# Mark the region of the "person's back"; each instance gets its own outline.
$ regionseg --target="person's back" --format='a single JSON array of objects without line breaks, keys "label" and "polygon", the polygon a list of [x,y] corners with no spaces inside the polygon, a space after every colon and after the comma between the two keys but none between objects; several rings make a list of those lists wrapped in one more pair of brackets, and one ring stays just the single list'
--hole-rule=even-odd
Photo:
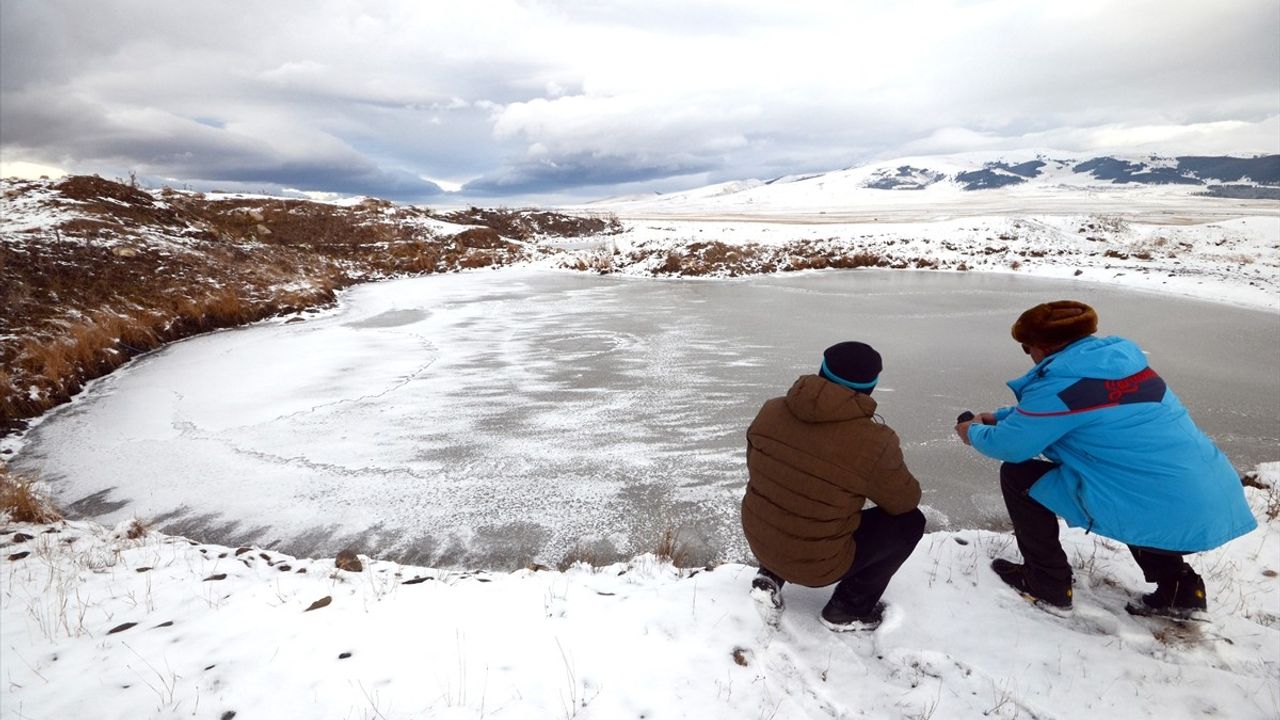
[{"label": "person's back", "polygon": [[[776,623],[782,607],[780,589],[785,580],[816,588],[840,581],[822,616],[826,626],[839,630],[873,627],[879,620],[883,590],[923,534],[924,518],[918,509],[920,486],[905,466],[896,434],[875,416],[876,402],[870,397],[881,368],[879,354],[865,344],[849,342],[827,348],[819,374],[799,377],[786,396],[767,400],[748,430],[748,482],[742,505],[743,531],[761,566],[754,593],[765,606],[767,622]],[[863,510],[868,498],[879,507]]]},{"label": "person's back", "polygon": [[743,527],[749,543],[761,563],[789,581],[816,588],[834,582],[848,569],[856,552],[852,538],[859,525],[862,508],[868,498],[893,515],[916,509],[922,491],[904,464],[896,433],[874,417],[877,402],[867,394],[855,392],[813,374],[799,377],[786,396],[767,401],[748,430],[748,486],[742,505]]},{"label": "person's back", "polygon": [[[1040,452],[1060,469],[1034,485],[1031,496],[1066,519],[1068,523],[1132,545],[1196,552],[1213,548],[1254,528],[1255,522],[1245,503],[1239,501],[1239,476],[1225,456],[1194,423],[1185,408],[1135,343],[1123,338],[1089,336],[1065,346],[1026,375],[1009,383],[1019,401],[1016,410],[996,425],[971,435],[974,447],[990,457],[1020,463]],[[1057,435],[1046,447],[1044,440]]]},{"label": "person's back", "polygon": [[1000,469],[1001,488],[1024,563],[997,558],[991,567],[1008,584],[1039,603],[1065,610],[1072,606],[1072,571],[1058,537],[1057,518],[1128,545],[1146,580],[1157,584],[1157,589],[1126,606],[1131,613],[1183,616],[1207,609],[1204,581],[1183,557],[1216,547],[1256,527],[1233,466],[1192,421],[1185,408],[1135,343],[1120,337],[1095,337],[1099,318],[1091,306],[1075,301],[1057,301],[1030,308],[1017,319],[1010,332],[1035,365],[1023,376],[1008,383],[1018,403],[956,424],[960,439],[988,457],[1004,461]]}]

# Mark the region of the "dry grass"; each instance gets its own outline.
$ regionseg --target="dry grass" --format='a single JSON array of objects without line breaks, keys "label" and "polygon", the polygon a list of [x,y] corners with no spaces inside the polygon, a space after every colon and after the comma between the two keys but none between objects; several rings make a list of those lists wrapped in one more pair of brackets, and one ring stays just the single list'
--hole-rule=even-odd
[{"label": "dry grass", "polygon": [[1280,487],[1276,487],[1263,482],[1257,471],[1249,471],[1241,477],[1242,486],[1263,490],[1266,494],[1266,506],[1264,511],[1270,521],[1280,518]]},{"label": "dry grass", "polygon": [[124,537],[132,540],[142,538],[147,534],[148,530],[147,526],[138,519],[133,517],[124,530]]},{"label": "dry grass", "polygon": [[653,551],[654,555],[660,560],[666,561],[677,567],[683,567],[687,565],[688,559],[688,551],[686,545],[680,538],[680,530],[667,528],[662,533]]},{"label": "dry grass", "polygon": [[62,517],[55,509],[47,496],[36,488],[35,483],[32,479],[10,472],[6,465],[0,464],[0,515],[6,515],[11,521],[31,523],[47,523],[59,521]]},{"label": "dry grass", "polygon": [[484,225],[504,237],[526,240],[539,236],[560,237],[577,237],[620,232],[622,227],[616,216],[610,214],[594,217],[573,216],[531,209],[486,209],[473,207],[441,216],[446,221],[462,224]]},{"label": "dry grass", "polygon": [[601,564],[600,558],[593,548],[587,545],[577,544],[556,563],[556,569],[563,572],[580,563],[595,567]]},{"label": "dry grass", "polygon": [[[848,269],[870,267],[892,267],[894,263],[880,254],[868,250],[836,247],[824,242],[799,241],[780,246],[764,246],[752,243],[738,245],[713,241],[692,243],[678,248],[649,251],[660,255],[661,263],[651,266],[653,275],[705,276],[712,275],[735,277],[739,275],[824,269]],[[643,256],[633,252],[629,259],[633,262],[644,260]],[[900,262],[896,267],[906,267],[906,262]]]}]

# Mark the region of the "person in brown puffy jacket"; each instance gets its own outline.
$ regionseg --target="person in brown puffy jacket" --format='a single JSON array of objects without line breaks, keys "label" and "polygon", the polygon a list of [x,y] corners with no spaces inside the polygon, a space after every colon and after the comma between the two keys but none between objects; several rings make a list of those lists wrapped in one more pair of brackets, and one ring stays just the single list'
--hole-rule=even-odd
[{"label": "person in brown puffy jacket", "polygon": [[[836,631],[874,629],[882,618],[884,607],[881,597],[895,572],[901,567],[923,535],[925,519],[918,506],[922,490],[904,462],[898,437],[875,413],[878,404],[871,396],[883,366],[878,352],[861,342],[843,342],[826,349],[819,373],[799,377],[785,396],[766,401],[748,430],[748,481],[741,509],[744,534],[761,567],[750,591],[767,623],[777,627],[783,607],[781,589],[786,581],[815,588],[838,583],[820,618],[825,626]],[[867,499],[877,506],[864,509]]]}]

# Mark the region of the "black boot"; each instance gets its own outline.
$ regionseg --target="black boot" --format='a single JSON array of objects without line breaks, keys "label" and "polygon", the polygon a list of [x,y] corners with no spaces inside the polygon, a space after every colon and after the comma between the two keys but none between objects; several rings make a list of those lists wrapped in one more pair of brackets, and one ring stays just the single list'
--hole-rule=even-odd
[{"label": "black boot", "polygon": [[781,588],[785,583],[780,577],[766,569],[760,568],[752,583],[750,595],[763,622],[767,625],[775,628],[779,626],[782,613],[785,606],[781,593]]},{"label": "black boot", "polygon": [[1069,583],[1061,587],[1051,587],[1037,586],[1030,581],[1024,565],[1001,559],[995,559],[990,566],[1001,580],[1016,590],[1026,598],[1040,605],[1067,612],[1072,609],[1072,589]]},{"label": "black boot", "polygon": [[823,625],[834,632],[865,631],[873,631],[882,623],[885,603],[877,601],[870,611],[861,612],[844,607],[833,597],[822,610],[820,618]]},{"label": "black boot", "polygon": [[1144,616],[1155,615],[1183,619],[1192,617],[1195,613],[1205,611],[1207,607],[1205,586],[1202,578],[1188,567],[1182,574],[1173,579],[1158,583],[1156,591],[1142,596],[1139,602],[1131,602],[1126,605],[1126,609],[1130,614]]}]

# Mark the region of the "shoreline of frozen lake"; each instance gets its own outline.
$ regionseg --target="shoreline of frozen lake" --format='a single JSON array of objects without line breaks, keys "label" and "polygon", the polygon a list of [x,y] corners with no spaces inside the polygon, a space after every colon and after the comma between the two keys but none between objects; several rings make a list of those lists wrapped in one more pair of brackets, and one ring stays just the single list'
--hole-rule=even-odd
[{"label": "shoreline of frozen lake", "polygon": [[554,563],[572,551],[609,561],[652,549],[666,529],[679,529],[694,562],[746,560],[738,525],[745,427],[763,400],[782,393],[799,374],[813,372],[822,347],[845,338],[871,341],[885,357],[879,412],[902,438],[908,463],[921,480],[934,527],[991,527],[1003,522],[994,465],[959,446],[950,430],[957,411],[987,409],[1011,401],[1003,382],[1025,371],[1026,363],[1007,331],[1020,310],[1041,301],[1073,296],[1099,308],[1102,333],[1133,337],[1239,468],[1271,460],[1280,438],[1280,383],[1273,369],[1280,332],[1271,313],[1074,282],[1001,275],[867,271],[755,277],[715,282],[628,279],[510,268],[497,272],[417,278],[360,286],[346,294],[340,310],[303,324],[262,324],[190,339],[139,359],[36,424],[12,464],[50,479],[57,501],[73,513],[109,523],[134,514],[167,531],[207,541],[261,545],[300,555],[332,554],[342,546],[420,564],[507,568],[534,561]]}]

